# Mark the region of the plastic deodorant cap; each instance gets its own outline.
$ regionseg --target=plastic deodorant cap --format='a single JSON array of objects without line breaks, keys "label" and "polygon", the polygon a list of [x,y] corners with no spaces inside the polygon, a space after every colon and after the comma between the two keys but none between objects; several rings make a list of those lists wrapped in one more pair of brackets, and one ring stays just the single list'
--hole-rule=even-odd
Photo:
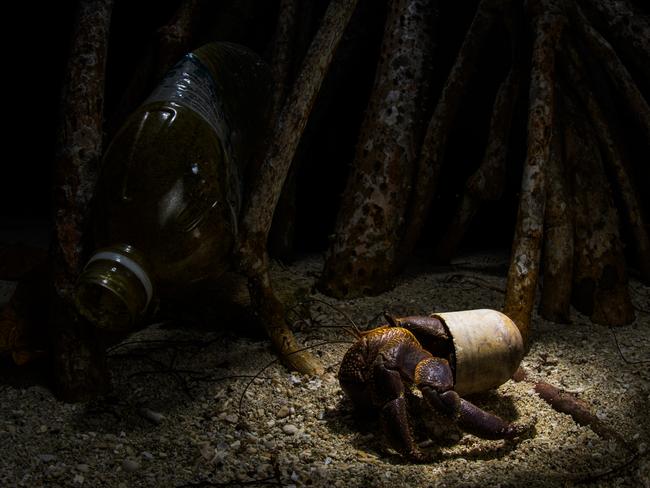
[{"label": "plastic deodorant cap", "polygon": [[447,328],[452,339],[455,353],[455,391],[461,395],[486,391],[499,386],[510,379],[519,366],[524,354],[524,346],[520,331],[511,319],[499,311],[488,309],[471,310],[432,314],[441,320]]}]

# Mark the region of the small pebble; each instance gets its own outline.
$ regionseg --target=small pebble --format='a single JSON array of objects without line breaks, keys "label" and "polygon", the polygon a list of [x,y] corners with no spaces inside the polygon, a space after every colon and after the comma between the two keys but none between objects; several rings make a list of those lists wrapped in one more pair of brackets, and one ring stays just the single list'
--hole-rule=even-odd
[{"label": "small pebble", "polygon": [[147,451],[143,451],[141,454],[142,457],[148,460],[152,460],[154,457],[152,453]]},{"label": "small pebble", "polygon": [[139,409],[139,414],[144,418],[156,425],[159,425],[165,417],[162,413],[156,412],[144,407]]},{"label": "small pebble", "polygon": [[223,418],[228,422],[234,424],[236,424],[238,420],[238,415],[236,414],[230,414],[228,415],[227,415]]},{"label": "small pebble", "polygon": [[83,475],[79,474],[76,474],[73,479],[73,483],[79,484],[83,484],[83,483],[85,479]]},{"label": "small pebble", "polygon": [[291,374],[289,379],[292,384],[295,385],[302,383],[302,379],[298,376],[294,374]]},{"label": "small pebble", "polygon": [[51,454],[42,454],[37,456],[39,460],[46,463],[55,461],[56,460],[56,456]]},{"label": "small pebble", "polygon": [[207,442],[202,442],[204,443],[199,444],[199,450],[201,454],[201,455],[205,460],[209,461],[213,459],[215,454],[215,449],[211,444]]},{"label": "small pebble", "polygon": [[76,469],[81,472],[87,473],[90,469],[88,465],[86,464],[78,464],[77,466],[76,464]]},{"label": "small pebble", "polygon": [[219,464],[219,463],[223,463],[227,455],[227,451],[217,449],[216,451],[215,449],[215,454],[212,460],[212,462]]},{"label": "small pebble", "polygon": [[291,424],[285,424],[282,428],[283,432],[286,434],[291,435],[295,435],[298,431],[299,430],[295,425]]},{"label": "small pebble", "polygon": [[122,463],[122,469],[126,472],[133,472],[139,469],[140,466],[139,463],[131,459],[125,459]]},{"label": "small pebble", "polygon": [[287,405],[283,405],[278,411],[277,413],[277,417],[280,418],[284,418],[290,415],[290,409]]},{"label": "small pebble", "polygon": [[318,379],[310,380],[308,383],[308,389],[313,391],[319,389],[322,385],[322,380],[317,378]]}]

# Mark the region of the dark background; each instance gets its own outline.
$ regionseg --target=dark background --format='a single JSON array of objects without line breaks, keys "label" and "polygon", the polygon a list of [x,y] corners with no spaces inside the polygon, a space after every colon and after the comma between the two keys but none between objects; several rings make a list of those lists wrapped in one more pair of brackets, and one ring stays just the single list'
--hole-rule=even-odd
[{"label": "dark background", "polygon": [[[63,0],[35,5],[15,6],[9,17],[25,28],[19,39],[15,36],[6,45],[11,46],[5,69],[5,98],[8,124],[0,182],[0,239],[6,240],[8,233],[45,244],[50,231],[51,187],[62,86],[73,24],[75,1]],[[323,251],[334,224],[338,204],[353,157],[356,139],[374,77],[383,26],[385,0],[362,0],[353,19],[357,29],[348,29],[331,73],[325,81],[321,103],[316,106],[297,157],[300,162],[296,251],[301,252]],[[464,99],[461,116],[448,144],[447,156],[434,206],[421,244],[426,249],[444,228],[461,195],[464,182],[480,162],[484,151],[493,99],[499,83],[507,70],[507,39],[494,35]],[[110,120],[146,46],[155,36],[156,29],[167,22],[179,4],[178,0],[140,0],[136,2],[116,0],[112,20],[107,67],[105,119]],[[525,157],[526,125],[526,106],[520,106],[513,127],[507,189],[501,201],[484,205],[464,243],[465,248],[509,248],[516,214],[522,163]],[[212,27],[204,29],[203,40],[218,38],[244,43],[268,59],[277,13],[278,1],[256,2],[256,8],[243,15],[247,1],[226,0],[215,3],[213,18],[205,18]],[[433,70],[434,102],[454,60],[478,1],[442,2],[437,44],[432,60]],[[641,155],[636,176],[650,182],[650,169]],[[642,140],[632,150],[639,155],[648,152]],[[328,1],[318,0],[313,3],[317,12],[323,12]],[[647,14],[649,6],[642,2],[635,2]]]}]

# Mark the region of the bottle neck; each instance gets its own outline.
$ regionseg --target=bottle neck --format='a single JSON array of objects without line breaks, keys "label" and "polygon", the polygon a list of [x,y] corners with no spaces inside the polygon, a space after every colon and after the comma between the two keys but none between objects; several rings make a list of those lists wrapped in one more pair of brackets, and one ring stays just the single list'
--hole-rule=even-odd
[{"label": "bottle neck", "polygon": [[131,329],[138,323],[148,308],[154,294],[154,285],[143,256],[130,245],[115,245],[96,251],[91,257],[79,278],[76,293],[76,301],[79,312],[97,327],[102,329],[121,330]]}]

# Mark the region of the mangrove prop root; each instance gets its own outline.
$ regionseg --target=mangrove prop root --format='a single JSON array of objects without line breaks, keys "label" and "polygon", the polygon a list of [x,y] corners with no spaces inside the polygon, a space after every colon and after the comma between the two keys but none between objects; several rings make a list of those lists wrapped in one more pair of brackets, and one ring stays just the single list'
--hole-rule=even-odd
[{"label": "mangrove prop root", "polygon": [[[436,190],[443,157],[449,133],[454,123],[469,82],[475,72],[481,50],[495,22],[495,17],[503,11],[504,0],[482,0],[479,5],[443,89],[433,114],[428,124],[416,166],[416,175],[405,219],[406,224],[400,245],[399,255],[402,260],[411,255],[419,238]],[[404,263],[397,263],[399,268]]]},{"label": "mangrove prop root", "polygon": [[297,0],[281,0],[279,10],[278,17],[274,39],[270,65],[272,77],[274,81],[274,90],[272,96],[271,120],[275,120],[277,117],[286,97],[290,82],[291,71],[294,54],[294,44],[298,10],[299,6]]},{"label": "mangrove prop root", "polygon": [[[292,69],[294,64],[297,48],[297,26],[298,14],[300,6],[298,0],[281,0],[279,8],[277,23],[274,38],[270,64],[272,77],[274,81],[274,89],[272,95],[270,121],[276,120],[284,102],[292,79]],[[296,210],[297,174],[298,162],[294,160],[284,183],[274,216],[268,241],[268,248],[271,255],[284,261],[289,261],[292,253],[295,230]]]},{"label": "mangrove prop root", "polygon": [[268,273],[268,259],[266,246],[273,215],[288,171],[318,92],[343,33],[356,6],[356,0],[333,0],[328,7],[318,31],[306,55],[302,69],[283,108],[273,131],[269,148],[255,180],[242,216],[238,252],[242,269],[249,279],[249,286],[253,303],[273,342],[287,364],[303,373],[317,373],[324,370],[315,356],[303,351],[297,354],[287,354],[298,349],[291,332],[284,321],[284,313],[279,311],[279,301],[272,290]]},{"label": "mangrove prop root", "polygon": [[177,9],[167,23],[158,29],[156,36],[147,43],[132,75],[113,113],[109,115],[106,133],[110,137],[115,134],[126,118],[145,98],[150,90],[159,82],[167,71],[188,51],[192,49],[196,34],[197,26],[207,4],[207,0],[188,0],[180,3]]},{"label": "mangrove prop root", "polygon": [[519,327],[525,344],[528,344],[530,323],[533,309],[540,264],[545,204],[545,174],[550,152],[550,140],[554,121],[555,99],[555,50],[566,23],[566,18],[554,0],[537,0],[528,3],[535,37],[533,47],[529,94],[528,139],[527,154],[522,179],[520,200],[507,284],[504,311]]},{"label": "mangrove prop root", "polygon": [[104,353],[90,326],[81,322],[71,302],[75,281],[87,256],[86,243],[90,204],[98,171],[102,148],[102,127],[106,56],[113,0],[82,0],[78,5],[71,50],[65,80],[62,104],[63,119],[61,123],[55,171],[55,220],[56,236],[51,248],[52,278],[54,288],[51,292],[50,328],[54,375],[60,395],[68,399],[79,400],[108,387]]},{"label": "mangrove prop root", "polygon": [[197,25],[205,7],[206,0],[188,0],[181,3],[169,22],[158,30],[158,51],[155,69],[154,70],[154,81],[160,80],[165,74],[184,54],[191,49],[194,38]]},{"label": "mangrove prop root", "polygon": [[638,267],[642,277],[646,282],[650,282],[650,237],[646,226],[647,222],[638,193],[629,176],[629,157],[614,111],[608,107],[602,107],[585,76],[586,70],[578,51],[573,45],[568,45],[565,51],[571,58],[564,63],[567,69],[572,83],[577,89],[578,96],[586,109],[597,135],[604,161],[608,167],[609,173],[613,175],[622,201],[627,220],[633,234]]},{"label": "mangrove prop root", "polygon": [[556,411],[570,415],[578,424],[589,427],[600,437],[606,440],[612,440],[629,449],[627,441],[617,432],[600,420],[591,410],[591,408],[585,401],[578,398],[574,395],[544,381],[535,380],[530,378],[526,370],[519,366],[512,379],[517,382],[525,381],[533,385],[535,392]]},{"label": "mangrove prop root", "polygon": [[564,126],[566,159],[572,179],[574,198],[573,204],[575,219],[575,248],[572,301],[577,309],[590,317],[593,322],[606,325],[624,325],[634,320],[634,312],[629,293],[625,260],[619,234],[618,216],[607,181],[600,152],[593,127],[581,109],[573,102],[575,95],[562,93],[563,105],[568,112]]},{"label": "mangrove prop root", "polygon": [[544,221],[543,282],[539,313],[546,319],[560,323],[570,323],[571,284],[573,272],[574,240],[573,213],[564,161],[564,153],[562,133],[558,128],[553,127],[552,144],[547,173],[547,198]]},{"label": "mangrove prop root", "polygon": [[432,42],[430,28],[433,2],[429,0],[393,0],[390,4],[374,84],[357,143],[355,158],[339,210],[335,231],[329,246],[320,286],[327,294],[337,297],[382,293],[391,286],[406,204],[415,162],[421,141],[422,127],[422,101],[425,96],[427,73]]},{"label": "mangrove prop root", "polygon": [[650,23],[648,17],[639,14],[629,3],[615,0],[587,0],[580,3],[582,9],[590,14],[590,18],[594,18],[596,26],[612,41],[615,46],[634,67],[646,80],[650,79]]},{"label": "mangrove prop root", "polygon": [[437,262],[448,262],[453,256],[482,202],[500,199],[505,186],[508,142],[513,114],[520,87],[520,76],[519,67],[513,65],[499,88],[494,103],[488,138],[488,145],[485,151],[484,157],[479,167],[466,182],[465,189],[460,205],[449,227],[442,236],[435,253]]},{"label": "mangrove prop root", "polygon": [[62,118],[58,135],[55,177],[54,206],[56,237],[52,250],[55,256],[54,281],[57,291],[63,295],[69,295],[86,256],[84,235],[89,219],[89,209],[99,168],[102,149],[102,124],[104,97],[105,69],[109,27],[113,0],[84,0],[79,3],[74,34],[64,85],[62,100]]},{"label": "mangrove prop root", "polygon": [[613,82],[636,118],[648,141],[650,138],[650,107],[626,67],[608,41],[590,25],[578,6],[574,12],[575,19],[574,23],[579,29],[586,44],[594,54],[598,56]]}]

